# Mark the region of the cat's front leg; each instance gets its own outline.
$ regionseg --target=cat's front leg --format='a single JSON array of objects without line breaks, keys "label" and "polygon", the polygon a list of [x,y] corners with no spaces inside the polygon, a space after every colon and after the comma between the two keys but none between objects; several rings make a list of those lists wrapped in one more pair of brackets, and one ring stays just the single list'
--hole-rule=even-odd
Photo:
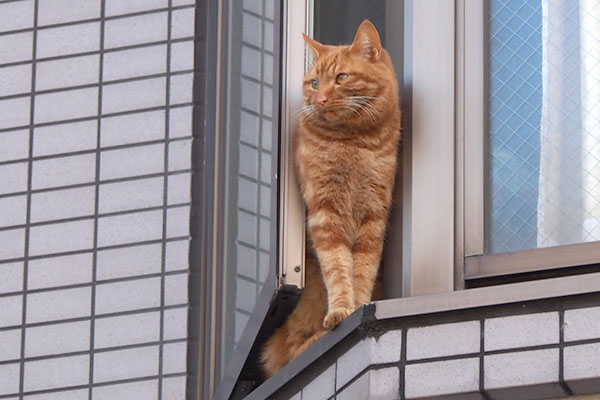
[{"label": "cat's front leg", "polygon": [[315,213],[309,213],[308,223],[311,237],[319,262],[327,291],[328,308],[327,313],[323,321],[323,326],[327,329],[332,329],[355,310],[352,277],[353,262],[349,235],[344,225],[342,216],[338,215],[334,212],[321,209]]}]

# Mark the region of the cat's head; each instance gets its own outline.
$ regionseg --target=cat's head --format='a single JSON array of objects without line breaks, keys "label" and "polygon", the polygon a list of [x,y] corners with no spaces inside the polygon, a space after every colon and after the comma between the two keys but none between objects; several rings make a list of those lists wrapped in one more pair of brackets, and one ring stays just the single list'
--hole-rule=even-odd
[{"label": "cat's head", "polygon": [[379,35],[374,25],[366,19],[359,27],[352,45],[340,46],[324,45],[305,35],[304,38],[312,52],[314,61],[303,82],[304,106],[302,110],[302,119],[304,123],[325,127],[345,126],[357,130],[365,130],[382,123],[398,105],[398,86],[395,73],[388,53],[382,47]]}]

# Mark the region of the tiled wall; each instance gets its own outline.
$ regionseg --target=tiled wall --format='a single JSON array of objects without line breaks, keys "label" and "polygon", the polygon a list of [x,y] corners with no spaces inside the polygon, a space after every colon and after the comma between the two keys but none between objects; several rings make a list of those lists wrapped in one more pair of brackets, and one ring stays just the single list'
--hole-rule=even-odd
[{"label": "tiled wall", "polygon": [[0,399],[183,399],[185,395],[191,148],[191,127],[195,0],[0,0]]},{"label": "tiled wall", "polygon": [[342,400],[439,398],[443,396],[464,399],[545,399],[600,392],[600,307],[591,307],[494,317],[424,326],[414,326],[388,331],[378,338],[369,337],[362,340],[345,352],[323,372],[303,387],[292,399],[301,400],[337,399]]}]

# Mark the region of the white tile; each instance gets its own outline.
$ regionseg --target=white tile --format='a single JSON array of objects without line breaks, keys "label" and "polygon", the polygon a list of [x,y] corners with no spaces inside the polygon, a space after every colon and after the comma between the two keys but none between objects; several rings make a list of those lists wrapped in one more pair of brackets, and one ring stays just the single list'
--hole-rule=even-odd
[{"label": "white tile", "polygon": [[0,227],[3,227],[17,225],[22,225],[26,223],[27,195],[20,195],[18,196],[13,196],[0,198]]},{"label": "white tile", "polygon": [[261,15],[263,13],[262,10],[262,1],[260,0],[243,0],[243,9],[246,10],[253,12],[253,13]]},{"label": "white tile", "polygon": [[85,89],[79,89],[36,95],[35,102],[35,113],[34,120],[36,124],[57,121],[63,121],[73,119],[96,116],[98,113],[98,88],[87,88]]},{"label": "white tile", "polygon": [[0,194],[5,194],[9,193],[22,192],[27,190],[27,182],[28,162],[20,162],[22,163],[17,163],[0,166]]},{"label": "white tile", "polygon": [[99,79],[99,55],[90,55],[86,56],[74,57],[49,61],[39,62],[36,65],[36,90],[45,90],[69,87],[88,84],[98,83]]},{"label": "white tile", "polygon": [[89,316],[91,311],[91,287],[85,287],[83,288],[67,289],[29,294],[27,298],[27,323],[33,323],[59,320]]},{"label": "white tile", "polygon": [[28,289],[38,289],[86,283],[92,281],[92,273],[93,255],[91,252],[79,254],[30,260],[28,267]]},{"label": "white tile", "polygon": [[[115,400],[119,399],[136,400],[143,400],[158,399],[158,384],[157,380],[146,380],[146,381],[126,383],[122,384],[94,387],[92,391],[94,400]],[[172,399],[163,397],[164,398],[170,400]]]},{"label": "white tile", "polygon": [[172,5],[173,7],[187,5],[195,4],[195,0],[172,0]]},{"label": "white tile", "polygon": [[27,158],[29,154],[29,129],[23,129],[21,130],[11,131],[0,133],[0,162],[21,159]]},{"label": "white tile", "polygon": [[559,319],[558,312],[551,312],[547,313],[530,314],[514,316],[485,319],[485,350],[487,351],[540,345],[558,343],[559,337]]},{"label": "white tile", "polygon": [[106,15],[109,16],[126,14],[139,12],[143,11],[159,9],[168,7],[168,0],[130,0],[126,1],[118,0],[106,0],[105,9],[106,7]]},{"label": "white tile", "polygon": [[188,170],[192,168],[191,161],[191,157],[192,139],[187,140],[182,140],[174,141],[169,143],[169,153],[168,168],[170,172],[182,170]]},{"label": "white tile", "polygon": [[[31,101],[30,97],[17,97],[19,98],[8,99],[0,101],[0,114],[2,117],[0,120],[0,129],[25,126],[30,124],[30,109]],[[2,36],[0,36],[0,41],[2,40]],[[0,47],[0,54],[2,52]]]},{"label": "white tile", "polygon": [[147,112],[137,113],[111,117],[102,119],[101,132],[101,143],[102,147],[113,146],[125,144],[164,139],[165,135],[165,111],[162,110]]},{"label": "white tile", "polygon": [[21,350],[21,329],[14,329],[12,330],[0,331],[0,361],[15,360],[20,358]]},{"label": "white tile", "polygon": [[36,357],[49,355],[62,354],[73,352],[90,350],[90,321],[81,321],[75,322],[34,327],[28,327],[26,331],[26,336],[25,357]]},{"label": "white tile", "polygon": [[564,341],[570,341],[592,339],[600,338],[600,307],[591,307],[565,311],[564,322]]},{"label": "white tile", "polygon": [[[409,329],[407,335],[407,359],[411,360],[446,356],[471,353],[476,353],[480,351],[481,334],[479,321],[470,321],[468,322],[462,322],[414,328]],[[454,338],[460,338],[460,340],[454,340]]]},{"label": "white tile", "polygon": [[19,387],[20,365],[18,362],[13,364],[8,364],[0,365],[0,395],[10,394],[19,392]]},{"label": "white tile", "polygon": [[186,377],[177,377],[167,378],[163,379],[162,396],[163,399],[176,400],[186,400],[185,394],[186,392]]},{"label": "white tile", "polygon": [[157,375],[158,371],[158,346],[152,347],[147,347],[107,352],[97,353],[94,358],[94,382],[104,382]]},{"label": "white tile", "polygon": [[187,357],[187,342],[182,342],[178,343],[171,343],[163,345],[163,373],[166,374],[185,373],[187,369],[186,367]]},{"label": "white tile", "polygon": [[82,355],[76,356],[35,361],[29,361],[25,363],[24,382],[24,391],[30,391],[41,390],[87,384],[89,380],[89,355]]},{"label": "white tile", "polygon": [[172,39],[187,37],[194,37],[195,17],[195,8],[190,8],[180,9],[172,11],[171,34]]},{"label": "white tile", "polygon": [[0,260],[19,258],[24,257],[24,247],[25,229],[13,229],[11,230],[0,231],[0,243],[2,243],[2,246],[0,246]]},{"label": "white tile", "polygon": [[337,399],[342,400],[362,400],[366,399],[373,400],[393,400],[400,399],[399,379],[399,369],[396,367],[377,369],[368,371],[351,384],[345,389],[337,395]]},{"label": "white tile", "polygon": [[19,33],[0,36],[0,54],[2,54],[2,59],[0,63],[4,64],[23,61],[32,59],[33,53],[32,45],[33,37],[33,32],[25,32],[23,33]]},{"label": "white tile", "polygon": [[172,138],[185,137],[192,136],[192,106],[187,106],[183,107],[174,108],[170,109],[169,124],[169,137]]},{"label": "white tile", "polygon": [[15,295],[17,296],[0,297],[0,309],[4,311],[0,315],[0,328],[9,326],[13,326],[21,324],[22,318],[22,312],[23,296],[19,295]]},{"label": "white tile", "polygon": [[97,318],[95,324],[95,348],[99,349],[113,347],[144,343],[155,342],[159,340],[160,326],[160,312],[149,312],[151,313],[133,314],[107,318]]},{"label": "white tile", "polygon": [[191,173],[184,173],[182,174],[170,175],[167,182],[168,188],[168,204],[170,205],[188,203],[191,201]]},{"label": "white tile", "polygon": [[193,85],[193,73],[186,73],[188,74],[173,75],[170,79],[170,92],[169,101],[170,105],[188,103],[192,103]]},{"label": "white tile", "polygon": [[171,208],[167,210],[167,238],[180,237],[186,237],[190,235],[190,207],[188,206],[181,207]]},{"label": "white tile", "polygon": [[564,379],[568,381],[574,380],[596,378],[596,379],[600,377],[600,363],[597,361],[600,360],[600,343],[592,343],[594,344],[589,344],[574,346],[569,346],[564,348]]},{"label": "white tile", "polygon": [[107,151],[103,151],[101,155],[101,162],[100,175],[102,180],[144,175],[149,174],[160,173],[164,171],[164,144],[154,144],[152,145],[147,145]]},{"label": "white tile", "polygon": [[400,357],[402,344],[402,330],[392,330],[385,333],[378,338],[370,338],[371,346],[371,364],[379,364],[396,362],[400,361]]},{"label": "white tile", "polygon": [[169,275],[165,277],[165,306],[184,304],[188,304],[188,273],[183,274]]},{"label": "white tile", "polygon": [[32,185],[33,190],[38,189],[55,187],[94,182],[96,174],[96,154],[86,154],[33,161]]},{"label": "white tile", "polygon": [[82,20],[100,18],[100,0],[59,0],[45,1],[41,0],[38,6],[38,23],[40,26]]},{"label": "white tile", "polygon": [[168,12],[161,12],[125,18],[122,18],[106,21],[105,26],[105,40],[104,44],[107,49],[144,43],[163,41],[167,39],[167,26]]},{"label": "white tile", "polygon": [[182,307],[180,308],[169,309],[164,311],[164,340],[183,339],[187,337],[187,325],[188,307]]},{"label": "white tile", "polygon": [[469,358],[456,360],[407,365],[405,371],[405,390],[406,398],[413,398],[451,394],[474,392],[479,390],[479,358]]},{"label": "white tile", "polygon": [[547,349],[545,350],[540,350],[491,355],[484,357],[484,386],[485,390],[557,382],[559,377],[559,349]]},{"label": "white tile", "polygon": [[189,268],[189,240],[177,240],[179,241],[167,242],[166,247],[166,258],[165,262],[167,271],[181,270]]},{"label": "white tile", "polygon": [[335,386],[336,364],[334,363],[302,389],[302,397],[307,399],[316,400],[326,400],[335,393]]},{"label": "white tile", "polygon": [[29,395],[23,396],[25,400],[89,400],[89,394],[87,389],[79,389],[77,390],[67,390],[55,392],[46,393],[34,395]]},{"label": "white tile", "polygon": [[23,292],[23,272],[24,266],[23,262],[17,262],[15,263],[4,263],[0,264],[0,294],[15,292]]},{"label": "white tile", "polygon": [[254,45],[258,47],[262,47],[261,22],[260,18],[246,13],[244,13],[242,19],[242,37],[243,41],[247,42]]},{"label": "white tile", "polygon": [[99,200],[99,210],[100,214],[112,212],[146,208],[151,207],[162,206],[164,201],[163,185],[164,181],[163,177],[152,178],[135,180],[105,184],[100,185]]},{"label": "white tile", "polygon": [[110,84],[103,86],[102,111],[104,114],[108,114],[117,112],[135,110],[165,105],[166,78],[160,77],[133,81],[124,83]]},{"label": "white tile", "polygon": [[192,70],[194,67],[194,42],[191,40],[187,41],[179,42],[172,43],[171,48],[170,71],[174,72],[186,70]]},{"label": "white tile", "polygon": [[26,64],[24,65],[20,65],[0,68],[0,97],[18,94],[29,93],[31,92],[32,68],[31,64]]},{"label": "white tile", "polygon": [[367,371],[343,390],[336,395],[336,400],[362,400],[371,399],[370,394],[370,371]]},{"label": "white tile", "polygon": [[29,250],[29,255],[33,256],[37,255],[58,253],[79,250],[90,249],[93,247],[94,225],[93,219],[84,220],[64,223],[56,223],[52,224],[35,226],[30,229]]},{"label": "white tile", "polygon": [[102,247],[120,244],[140,242],[159,239],[162,237],[162,210],[157,210],[120,215],[108,217],[101,217],[98,221],[98,246]]},{"label": "white tile", "polygon": [[338,359],[337,364],[336,390],[338,390],[370,365],[371,353],[371,338],[367,338],[362,340],[351,348]]},{"label": "white tile", "polygon": [[64,153],[85,150],[95,149],[97,144],[97,120],[89,120],[87,121],[75,122],[38,127],[34,128],[33,145],[33,152],[34,156],[40,156]]},{"label": "white tile", "polygon": [[98,285],[96,289],[96,313],[101,314],[158,307],[160,304],[160,278],[146,278],[137,280]]},{"label": "white tile", "polygon": [[34,9],[33,4],[34,4],[33,0],[28,0],[24,1],[17,1],[1,4],[0,5],[0,32],[4,32],[21,29],[32,28],[33,26],[33,13]]},{"label": "white tile", "polygon": [[114,249],[98,251],[97,260],[97,279],[101,280],[157,273],[161,272],[161,253],[162,251],[160,242],[155,244],[138,246],[132,246]]},{"label": "white tile", "polygon": [[109,52],[104,55],[103,80],[107,81],[158,74],[166,72],[166,45],[156,45],[113,52]]},{"label": "white tile", "polygon": [[31,222],[36,222],[47,221],[84,216],[91,216],[94,214],[95,200],[95,186],[87,186],[78,188],[58,190],[36,193],[32,194],[31,199]]},{"label": "white tile", "polygon": [[42,58],[81,53],[99,50],[100,34],[100,22],[87,23],[40,30],[38,31],[37,40],[37,58]]}]

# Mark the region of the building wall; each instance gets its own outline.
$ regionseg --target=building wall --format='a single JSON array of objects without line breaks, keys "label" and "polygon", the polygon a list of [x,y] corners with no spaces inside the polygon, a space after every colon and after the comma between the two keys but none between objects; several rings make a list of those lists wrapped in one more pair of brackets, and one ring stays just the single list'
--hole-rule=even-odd
[{"label": "building wall", "polygon": [[185,395],[191,151],[191,126],[195,4],[193,0],[16,0],[0,1],[0,399],[183,399]]}]

